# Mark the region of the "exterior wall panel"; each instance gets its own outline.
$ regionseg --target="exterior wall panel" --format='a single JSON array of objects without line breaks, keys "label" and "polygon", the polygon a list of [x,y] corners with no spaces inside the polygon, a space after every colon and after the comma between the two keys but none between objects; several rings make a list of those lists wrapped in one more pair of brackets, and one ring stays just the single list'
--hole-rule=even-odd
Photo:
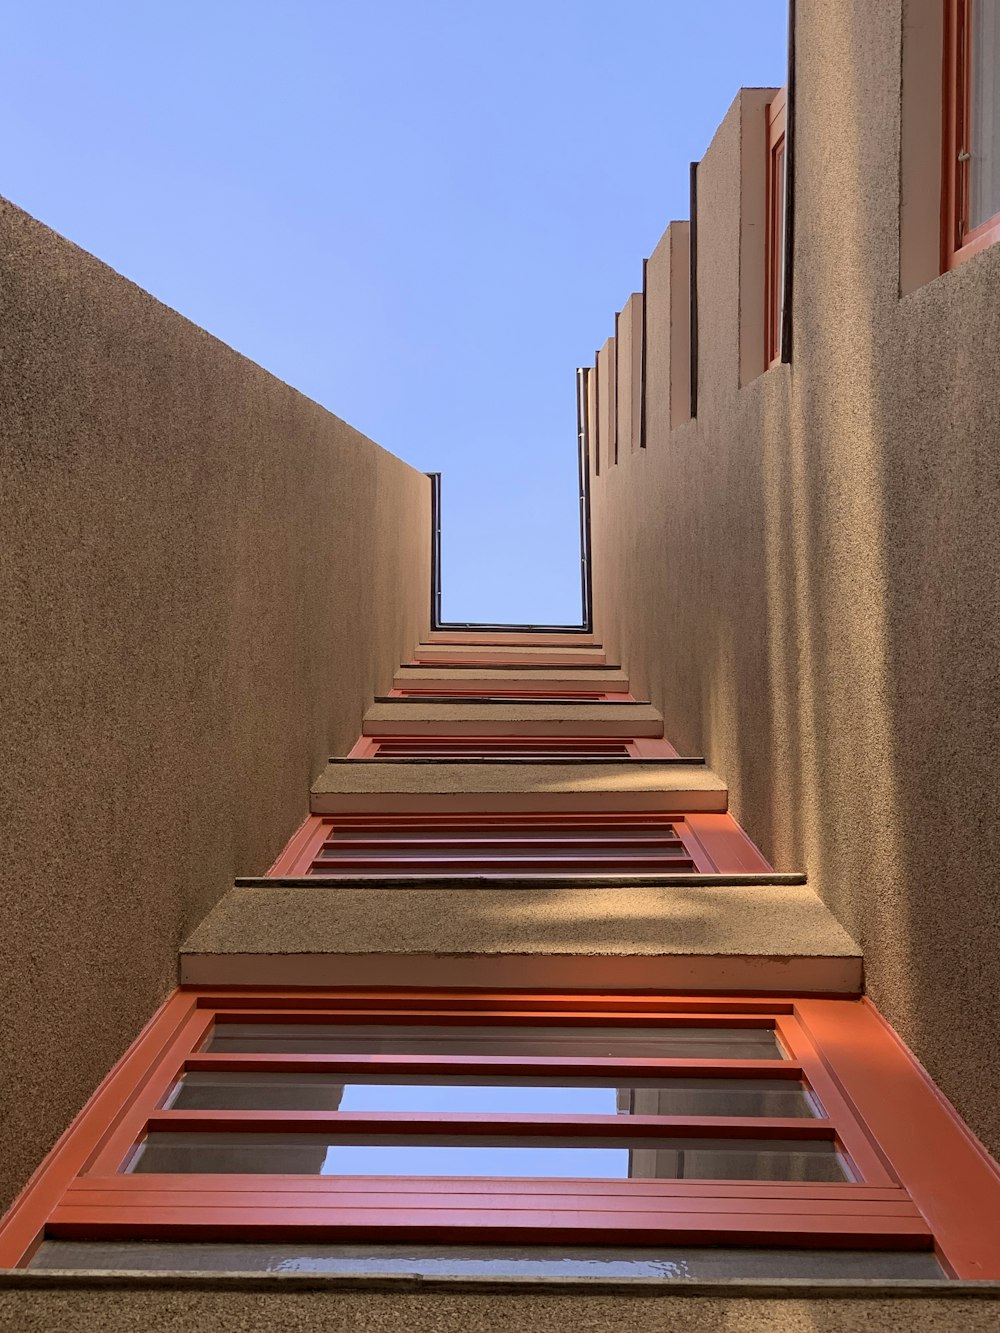
[{"label": "exterior wall panel", "polygon": [[16,1072],[21,1090],[4,1110],[0,1202],[5,1204],[174,984],[179,944],[241,873],[263,873],[307,810],[309,784],[331,753],[347,753],[371,696],[391,686],[393,669],[428,627],[429,490],[426,478],[9,204],[0,204],[0,380],[3,626],[0,635],[0,747],[5,879],[2,1069]]},{"label": "exterior wall panel", "polygon": [[[646,469],[601,478],[593,496],[596,611],[609,653],[629,670],[634,691],[663,710],[666,732],[682,753],[701,752],[730,785],[732,811],[777,868],[802,870],[864,950],[868,992],[992,1153],[1000,1153],[1000,1102],[986,1069],[1000,1023],[1000,927],[995,884],[1000,851],[1000,558],[1000,405],[996,369],[1000,362],[1000,246],[899,298],[901,4],[797,0],[794,362],[739,383],[739,101],[723,123],[699,170],[700,397],[698,421],[650,442]],[[660,421],[667,410],[663,382],[650,377],[649,420]]]}]

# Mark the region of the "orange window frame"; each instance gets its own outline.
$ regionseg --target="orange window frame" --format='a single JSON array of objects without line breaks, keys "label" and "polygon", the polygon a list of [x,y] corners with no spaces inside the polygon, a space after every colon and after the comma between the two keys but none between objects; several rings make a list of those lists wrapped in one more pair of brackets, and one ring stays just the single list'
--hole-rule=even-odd
[{"label": "orange window frame", "polygon": [[[970,147],[971,119],[972,16],[973,0],[946,0],[944,21],[943,100],[944,105],[942,178],[941,257],[943,272],[951,269],[1000,240],[1000,212],[972,229],[968,227],[971,169]],[[1000,154],[1000,143],[995,150]]]},{"label": "orange window frame", "polygon": [[677,750],[662,738],[607,735],[593,736],[569,736],[517,734],[453,734],[436,736],[429,733],[378,733],[360,737],[346,758],[395,760],[417,758],[485,760],[502,759],[506,761],[522,759],[533,762],[561,762],[585,759],[678,759]]},{"label": "orange window frame", "polygon": [[[411,861],[398,864],[392,874],[425,876],[443,838],[465,854],[433,872],[436,881],[470,876],[556,874],[551,860],[533,866],[532,858],[558,855],[559,862],[571,865],[575,878],[601,876],[602,864],[588,848],[588,840],[613,845],[617,831],[624,865],[636,830],[656,833],[658,826],[670,831],[678,852],[691,862],[677,871],[644,869],[643,879],[655,884],[675,873],[704,875],[767,874],[773,868],[730,814],[692,812],[684,814],[572,813],[441,813],[308,815],[268,872],[268,878],[296,879],[351,875],[350,866],[321,860],[325,845],[340,831],[376,859],[395,846]],[[352,877],[383,877],[392,869],[381,861],[367,869],[355,868]],[[490,868],[485,859],[498,856],[503,862]],[[604,874],[627,873],[622,866]],[[642,869],[633,864],[630,874]]]},{"label": "orange window frame", "polygon": [[[170,998],[70,1127],[0,1225],[0,1267],[24,1266],[44,1238],[267,1241],[356,1240],[440,1243],[764,1245],[935,1250],[947,1274],[961,1278],[1000,1278],[1000,1173],[867,1000],[722,996],[547,994],[476,991],[182,989]],[[203,1133],[352,1133],[391,1137],[400,1133],[621,1138],[630,1135],[835,1140],[858,1179],[832,1183],[654,1179],[527,1179],[475,1177],[125,1174],[123,1168],[147,1132]],[[616,1079],[663,1074],[784,1078],[802,1080],[817,1095],[825,1117],[807,1120],[673,1116],[587,1116],[172,1110],[164,1105],[184,1071],[371,1073],[375,1069],[397,1073],[610,1076]],[[787,1059],[750,1061],[541,1055],[460,1056],[212,1053],[204,1048],[215,1023],[269,1021],[330,1024],[340,1018],[349,1023],[507,1025],[763,1027],[774,1029]]]},{"label": "orange window frame", "polygon": [[765,369],[781,363],[782,294],[784,273],[784,231],[786,152],[786,90],[782,89],[766,107],[766,140],[767,148],[765,248]]}]

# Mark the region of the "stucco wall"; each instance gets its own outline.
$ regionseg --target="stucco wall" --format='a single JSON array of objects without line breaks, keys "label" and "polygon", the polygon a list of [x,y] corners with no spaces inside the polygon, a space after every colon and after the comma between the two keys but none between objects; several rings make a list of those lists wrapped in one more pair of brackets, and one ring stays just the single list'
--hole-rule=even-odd
[{"label": "stucco wall", "polygon": [[[807,869],[810,881],[864,950],[869,993],[993,1153],[1000,1153],[1000,1107],[993,1054],[1000,1025],[1000,763],[1000,246],[899,299],[901,7],[899,0],[798,0],[793,361],[738,386],[741,187],[739,172],[744,94],[728,115],[699,168],[698,265],[700,347],[698,419],[666,431],[667,404],[647,405],[648,449],[602,472],[593,489],[596,614],[610,653],[630,671],[633,688],[663,710],[667,737],[684,753],[701,753],[729,784],[733,811],[779,870]],[[662,393],[663,376],[648,375],[649,392]]]},{"label": "stucco wall", "polygon": [[0,712],[0,793],[3,878],[0,1205],[5,1203],[175,982],[178,945],[240,873],[263,873],[308,809],[309,785],[331,753],[344,753],[360,732],[363,711],[425,630],[429,593],[429,492],[426,478],[9,204],[0,205]]},{"label": "stucco wall", "polygon": [[228,1278],[58,1277],[48,1280],[16,1279],[18,1286],[0,1285],[0,1327],[23,1333],[128,1333],[147,1328],[163,1333],[404,1333],[492,1333],[496,1330],[550,1330],[554,1333],[790,1333],[966,1333],[993,1333],[998,1311],[995,1291],[936,1293],[925,1287],[909,1293],[868,1290],[822,1294],[810,1283],[754,1291],[748,1283],[720,1284],[695,1291],[670,1290],[668,1284],[557,1284],[448,1282],[421,1280],[339,1282],[303,1277]]}]

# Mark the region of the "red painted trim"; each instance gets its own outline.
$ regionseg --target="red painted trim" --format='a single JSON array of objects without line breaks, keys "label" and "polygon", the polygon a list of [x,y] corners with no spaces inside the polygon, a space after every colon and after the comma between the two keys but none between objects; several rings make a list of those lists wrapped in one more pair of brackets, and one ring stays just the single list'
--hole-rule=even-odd
[{"label": "red painted trim", "polygon": [[112,1070],[39,1166],[0,1223],[0,1268],[19,1266],[28,1260],[39,1242],[46,1221],[71,1180],[84,1169],[119,1114],[138,1094],[161,1065],[163,1049],[190,1021],[197,1010],[198,997],[189,991],[175,991]]},{"label": "red painted trim", "polygon": [[[412,873],[441,873],[441,852],[462,845],[481,849],[483,856],[506,857],[506,874],[526,870],[529,851],[546,851],[548,873],[558,873],[557,861],[580,873],[601,873],[602,864],[587,855],[588,842],[620,850],[619,869],[612,870],[606,857],[603,873],[626,873],[654,868],[649,859],[658,845],[663,853],[662,873],[668,873],[671,847],[691,859],[686,871],[678,865],[678,873],[765,873],[772,868],[730,815],[693,813],[683,815],[610,813],[575,813],[508,813],[400,815],[356,814],[310,816],[268,873],[271,877],[348,873],[348,861],[321,863],[319,853],[331,835],[354,852],[383,853],[386,858],[408,857]],[[469,858],[450,866],[452,873],[488,872],[486,863]],[[663,843],[672,828],[679,842]],[[351,873],[361,868],[361,857],[354,857]]]},{"label": "red painted trim", "polygon": [[722,873],[765,873],[774,869],[730,813],[720,814],[694,812],[686,815],[684,821],[689,837],[696,839],[703,849],[708,862],[712,864]]},{"label": "red painted trim", "polygon": [[1000,1170],[869,1001],[846,1001],[852,1007],[848,1023],[820,1001],[797,1001],[796,1011],[868,1132],[881,1143],[920,1211],[934,1231],[939,1249],[956,1277],[967,1279],[1000,1279]]},{"label": "red painted trim", "polygon": [[544,763],[545,759],[574,758],[584,761],[588,758],[677,758],[678,754],[674,747],[661,738],[610,735],[590,736],[533,735],[520,733],[515,735],[490,734],[486,735],[461,734],[440,736],[422,732],[362,735],[348,754],[347,758],[440,758],[444,760],[467,758],[487,758],[496,759],[525,757],[526,753]]},{"label": "red painted trim", "polygon": [[[421,1239],[622,1242],[725,1243],[929,1247],[933,1239],[957,1277],[1000,1277],[1000,1173],[902,1046],[866,1001],[629,995],[558,995],[473,992],[182,990],[169,1000],[47,1159],[0,1229],[0,1263],[11,1267],[28,1259],[46,1221],[56,1235],[217,1237],[270,1239],[312,1236]],[[162,1101],[182,1069],[402,1071],[480,1070],[484,1076],[548,1071],[601,1074],[702,1073],[775,1077],[776,1062],[617,1060],[599,1058],[215,1055],[200,1051],[209,1023],[272,1021],[330,1023],[340,1016],[352,1023],[490,1023],[655,1026],[771,1026],[790,1059],[779,1066],[781,1078],[804,1078],[826,1112],[826,1119],[492,1116],[162,1111]],[[156,1129],[345,1130],[372,1135],[417,1129],[420,1133],[604,1135],[656,1134],[811,1139],[837,1137],[863,1183],[482,1180],[478,1179],[117,1175],[115,1170],[148,1125]]]},{"label": "red painted trim", "polygon": [[439,685],[405,686],[388,690],[386,698],[446,698],[461,701],[468,696],[478,701],[507,700],[511,698],[532,698],[553,704],[570,701],[585,700],[594,704],[611,704],[615,702],[628,702],[632,705],[636,700],[625,690],[613,690],[560,689],[558,693],[553,693],[543,685],[540,689],[505,689],[492,680],[487,689],[482,685],[464,685],[452,680],[442,680]]}]

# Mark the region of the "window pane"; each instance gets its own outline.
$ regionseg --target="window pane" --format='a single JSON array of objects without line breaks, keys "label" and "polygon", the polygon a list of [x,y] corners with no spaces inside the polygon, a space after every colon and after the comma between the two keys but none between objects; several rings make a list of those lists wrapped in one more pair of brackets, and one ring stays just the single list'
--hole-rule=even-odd
[{"label": "window pane", "polygon": [[973,229],[1000,213],[1000,0],[973,0],[972,9],[970,88],[970,210],[969,229]]},{"label": "window pane", "polygon": [[841,1181],[849,1178],[831,1141],[640,1138],[616,1140],[565,1136],[529,1138],[515,1136],[267,1134],[215,1133],[151,1133],[128,1168],[140,1173],[198,1173],[510,1177],[568,1179],[737,1179],[760,1180]]},{"label": "window pane", "polygon": [[782,1059],[772,1028],[733,1028],[668,1025],[655,1028],[544,1026],[429,1025],[392,1027],[374,1024],[216,1023],[206,1048],[209,1052],[484,1055],[580,1055],[622,1057],[741,1059]]},{"label": "window pane", "polygon": [[30,1268],[125,1271],[250,1272],[293,1272],[378,1275],[417,1274],[430,1276],[654,1278],[678,1282],[733,1278],[869,1278],[945,1279],[933,1252],[899,1252],[705,1247],[635,1248],[339,1245],[206,1243],[175,1241],[95,1241],[45,1240],[31,1261]]},{"label": "window pane", "polygon": [[495,1114],[610,1115],[616,1114],[724,1116],[811,1117],[819,1112],[800,1082],[784,1079],[725,1079],[706,1077],[632,1080],[627,1088],[610,1079],[500,1079],[486,1075],[462,1077],[364,1076],[364,1081],[352,1082],[346,1074],[196,1072],[186,1074],[169,1105],[175,1109],[297,1110],[490,1113]]}]

